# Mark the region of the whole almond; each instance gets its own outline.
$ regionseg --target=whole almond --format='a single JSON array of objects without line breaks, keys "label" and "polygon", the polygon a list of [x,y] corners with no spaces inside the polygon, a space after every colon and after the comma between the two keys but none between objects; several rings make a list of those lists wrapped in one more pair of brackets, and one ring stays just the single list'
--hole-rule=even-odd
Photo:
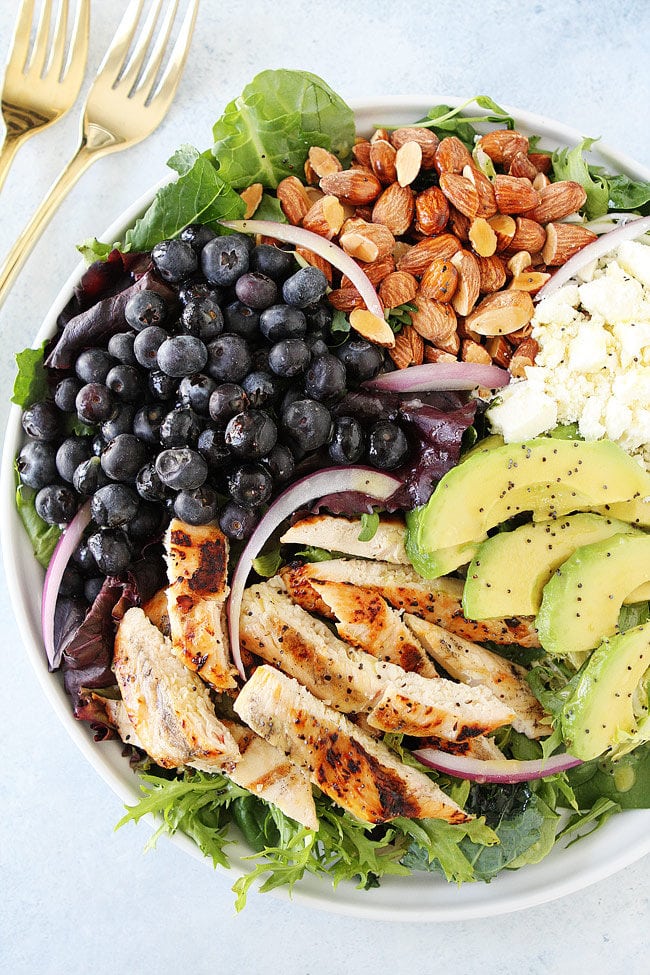
[{"label": "whole almond", "polygon": [[426,238],[420,241],[412,247],[398,260],[397,265],[398,270],[405,270],[417,276],[422,275],[434,260],[441,258],[448,261],[456,253],[461,250],[461,245],[458,239],[451,234],[442,234],[436,237]]},{"label": "whole almond", "polygon": [[313,171],[319,178],[338,172],[342,171],[342,165],[340,161],[334,154],[327,150],[317,146],[313,146],[309,148],[308,156],[308,160]]},{"label": "whole almond", "polygon": [[552,167],[552,157],[547,153],[542,153],[530,152],[528,155],[529,160],[537,169],[538,173],[547,174],[549,173]]},{"label": "whole almond", "polygon": [[420,172],[422,164],[422,150],[420,144],[414,141],[407,141],[397,150],[395,161],[397,180],[400,186],[409,186],[416,178]]},{"label": "whole almond", "polygon": [[394,271],[387,275],[382,281],[379,287],[379,296],[384,307],[390,309],[395,308],[403,304],[412,302],[418,290],[418,284],[416,278],[408,272],[402,271]]},{"label": "whole almond", "polygon": [[499,256],[495,255],[488,257],[476,256],[479,271],[480,281],[479,289],[481,294],[487,294],[499,290],[505,285],[507,277],[504,262]]},{"label": "whole almond", "polygon": [[515,220],[512,216],[504,214],[498,214],[488,219],[488,222],[495,233],[497,237],[497,251],[502,251],[508,249],[516,231],[516,224]]},{"label": "whole almond", "polygon": [[370,141],[365,139],[358,139],[352,149],[352,156],[356,162],[371,169],[371,158],[370,154],[372,145]]},{"label": "whole almond", "polygon": [[431,263],[422,276],[420,284],[420,293],[433,300],[445,303],[450,302],[457,288],[459,275],[457,270],[450,260],[438,259]]},{"label": "whole almond", "polygon": [[483,364],[491,364],[492,360],[490,355],[485,347],[470,339],[466,339],[462,341],[461,350],[461,361]]},{"label": "whole almond", "polygon": [[395,337],[394,341],[394,345],[389,351],[389,355],[399,370],[401,369],[416,365],[422,365],[424,358],[424,343],[421,337],[413,327],[405,325]]},{"label": "whole almond", "polygon": [[496,214],[497,208],[495,193],[493,186],[491,182],[480,169],[475,166],[468,166],[463,169],[463,175],[467,177],[474,185],[477,191],[478,197],[478,207],[476,211],[476,217],[488,218]]},{"label": "whole almond", "polygon": [[395,238],[386,225],[369,222],[358,218],[352,218],[345,221],[341,228],[341,234],[355,233],[361,235],[375,244],[377,248],[377,255],[375,260],[392,254],[395,243]]},{"label": "whole almond", "polygon": [[369,163],[372,170],[381,183],[385,186],[389,185],[397,180],[397,175],[395,162],[396,156],[396,150],[392,144],[385,140],[378,140],[370,145],[369,158]]},{"label": "whole almond", "polygon": [[[501,174],[497,174],[494,179],[494,189],[498,211],[503,214],[520,214],[533,209],[540,202],[540,196],[533,187],[531,181],[525,178]],[[533,219],[538,219],[531,214],[526,214]]]},{"label": "whole almond", "polygon": [[490,336],[485,338],[485,346],[494,364],[504,368],[508,368],[512,354],[512,348],[506,339],[502,336]]},{"label": "whole almond", "polygon": [[434,163],[435,167],[439,174],[446,173],[455,173],[460,174],[466,165],[473,165],[474,162],[470,153],[460,139],[454,136],[450,136],[441,140],[436,150]]},{"label": "whole almond", "polygon": [[283,212],[289,223],[295,226],[301,225],[303,219],[311,207],[312,203],[303,184],[296,176],[290,176],[285,178],[277,185],[276,194]]},{"label": "whole almond", "polygon": [[451,261],[458,271],[459,278],[456,290],[452,298],[452,304],[457,314],[463,316],[469,315],[480,295],[480,274],[476,257],[470,252],[464,249],[451,256]]},{"label": "whole almond", "polygon": [[458,210],[467,217],[472,219],[476,216],[479,206],[479,197],[478,192],[473,182],[465,176],[452,172],[445,172],[440,175],[440,188],[448,201]]},{"label": "whole almond", "polygon": [[363,337],[374,343],[390,349],[395,346],[396,336],[386,321],[364,308],[356,308],[351,311],[349,318],[351,327]]},{"label": "whole almond", "polygon": [[525,152],[520,151],[515,153],[510,161],[508,169],[508,174],[513,176],[528,178],[532,182],[538,174],[538,170]]},{"label": "whole almond", "polygon": [[357,308],[366,308],[365,304],[358,290],[353,286],[352,285],[331,290],[327,296],[329,303],[337,310],[349,312]]},{"label": "whole almond", "polygon": [[515,378],[526,378],[526,368],[534,365],[535,359],[539,351],[539,346],[535,339],[527,338],[520,343],[515,350],[510,361],[509,368],[511,375]]},{"label": "whole almond", "polygon": [[457,357],[456,355],[437,348],[429,343],[424,343],[424,361],[428,363],[435,363],[442,362],[457,361]]},{"label": "whole almond", "polygon": [[383,224],[397,237],[406,233],[412,222],[415,210],[414,194],[410,187],[402,187],[396,182],[386,188],[376,201],[372,211],[372,222]]},{"label": "whole almond", "polygon": [[542,225],[537,222],[526,217],[517,216],[515,219],[515,232],[507,248],[508,250],[513,251],[525,250],[531,253],[536,253],[541,251],[544,245],[546,238],[546,231]]},{"label": "whole almond", "polygon": [[469,242],[469,229],[471,225],[471,219],[463,214],[452,205],[449,205],[449,220],[447,229],[456,236],[459,240],[465,244]]},{"label": "whole almond", "polygon": [[481,217],[477,217],[472,222],[470,226],[468,236],[473,249],[476,254],[483,257],[487,257],[491,256],[496,252],[497,246],[497,235],[485,218]]},{"label": "whole almond", "polygon": [[381,184],[371,170],[350,169],[345,171],[337,172],[324,176],[320,181],[320,186],[324,193],[336,196],[341,202],[356,206],[361,206],[374,202],[381,192]]},{"label": "whole almond", "polygon": [[526,291],[510,290],[493,293],[485,297],[467,318],[466,326],[481,335],[504,335],[515,331],[528,324],[534,313],[533,301]]},{"label": "whole almond", "polygon": [[517,131],[506,129],[497,129],[484,134],[478,139],[478,144],[485,153],[497,164],[506,164],[519,152],[527,153],[529,146],[528,139]]},{"label": "whole almond", "polygon": [[586,192],[580,184],[573,181],[564,180],[548,184],[539,193],[539,201],[526,216],[542,224],[561,220],[571,214],[578,212],[586,200]]},{"label": "whole almond", "polygon": [[[418,292],[414,300],[417,310],[411,313],[411,322],[414,329],[426,340],[440,348],[446,348],[452,340],[457,328],[457,320],[453,309],[449,304],[433,300]],[[450,352],[454,349],[445,349]]]},{"label": "whole almond", "polygon": [[[392,273],[395,269],[395,263],[393,257],[389,254],[374,261],[363,265],[363,271],[376,289],[388,274]],[[341,288],[353,287],[351,282],[348,277],[344,275],[341,280]]]},{"label": "whole almond", "polygon": [[546,241],[542,250],[542,256],[545,263],[551,266],[558,266],[565,263],[576,253],[596,239],[597,235],[585,227],[574,224],[558,223],[549,223],[546,228]]},{"label": "whole almond", "polygon": [[402,127],[393,131],[390,136],[390,140],[393,146],[398,150],[407,143],[414,142],[420,146],[422,152],[421,163],[422,169],[426,170],[433,169],[435,165],[436,152],[439,144],[438,137],[431,131],[425,128],[415,127]]},{"label": "whole almond", "polygon": [[450,213],[448,201],[438,186],[430,186],[415,197],[415,222],[416,230],[426,236],[434,236],[443,232],[449,219]]}]

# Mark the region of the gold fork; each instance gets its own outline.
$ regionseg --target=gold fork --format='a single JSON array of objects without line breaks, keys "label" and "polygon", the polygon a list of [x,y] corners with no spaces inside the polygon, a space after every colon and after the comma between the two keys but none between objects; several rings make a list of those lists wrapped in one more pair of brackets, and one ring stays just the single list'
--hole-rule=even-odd
[{"label": "gold fork", "polygon": [[142,18],[144,0],[131,0],[90,90],[84,108],[79,148],[51,188],[28,225],[10,251],[0,271],[0,305],[39,236],[68,192],[91,163],[102,156],[138,143],[152,133],[161,122],[175,94],[189,49],[199,0],[189,0],[174,43],[169,52],[170,40],[179,5],[178,0],[165,0],[166,12],[154,42],[155,32],[164,0],[155,0],[138,33],[138,26]]},{"label": "gold fork", "polygon": [[[17,18],[12,46],[6,68],[1,101],[1,111],[6,127],[5,139],[0,150],[0,190],[18,147],[30,137],[63,117],[73,105],[79,93],[87,62],[89,28],[89,0],[79,0],[68,44],[66,42],[70,17],[69,0],[60,0],[53,29],[51,30],[52,0],[43,0],[38,21],[34,27],[34,0],[23,0]],[[33,33],[33,43],[29,44]]]}]

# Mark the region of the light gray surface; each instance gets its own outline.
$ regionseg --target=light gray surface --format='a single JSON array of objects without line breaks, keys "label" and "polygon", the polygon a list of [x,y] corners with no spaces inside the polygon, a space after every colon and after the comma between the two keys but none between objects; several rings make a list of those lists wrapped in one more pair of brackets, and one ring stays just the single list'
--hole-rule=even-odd
[{"label": "light gray surface", "polygon": [[[3,767],[0,782],[0,970],[15,973],[75,973],[211,971],[326,975],[387,969],[395,972],[514,973],[562,972],[577,949],[581,969],[615,974],[646,971],[649,911],[647,859],[572,897],[502,918],[451,924],[410,926],[335,918],[267,897],[252,897],[244,914],[235,918],[228,880],[162,840],[157,851],[143,856],[147,827],[131,827],[113,834],[121,804],[80,755],[50,710],[22,652],[5,589],[1,584],[0,715]],[[124,207],[164,174],[166,159],[180,142],[209,145],[211,123],[254,74],[267,67],[302,67],[322,75],[346,98],[441,92],[465,96],[486,92],[497,100],[550,116],[610,143],[646,164],[650,161],[650,134],[645,116],[650,97],[647,60],[650,7],[644,0],[601,2],[570,0],[402,3],[375,2],[283,2],[203,0],[194,47],[169,119],[141,146],[99,162],[86,174],[48,228],[0,314],[2,345],[0,357],[1,419],[4,426],[15,351],[29,344],[59,287],[77,262],[75,243],[102,230]],[[22,148],[0,199],[0,255],[4,255],[76,143],[76,112]],[[127,1],[93,2],[90,67],[94,72]],[[0,3],[0,60],[8,48],[16,3]]]}]

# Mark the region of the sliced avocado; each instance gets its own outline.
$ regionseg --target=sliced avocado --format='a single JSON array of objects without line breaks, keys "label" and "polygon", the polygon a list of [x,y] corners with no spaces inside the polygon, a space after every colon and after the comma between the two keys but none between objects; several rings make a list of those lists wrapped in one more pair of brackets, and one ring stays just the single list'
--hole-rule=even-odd
[{"label": "sliced avocado", "polygon": [[468,570],[463,593],[463,610],[466,617],[474,620],[523,615],[535,615],[540,608],[543,589],[555,570],[579,547],[634,529],[626,523],[588,512],[524,525],[512,531],[499,533],[480,544]]},{"label": "sliced avocado", "polygon": [[625,598],[650,579],[650,535],[641,532],[616,535],[608,539],[578,548],[558,569],[544,588],[542,602],[536,618],[536,625],[542,646],[550,653],[561,656],[592,649],[604,638],[615,635],[620,610]]},{"label": "sliced avocado", "polygon": [[634,459],[615,443],[604,440],[588,443],[583,441],[537,438],[526,442],[491,447],[476,451],[442,478],[423,510],[419,522],[418,545],[422,550],[433,551],[476,541],[492,527],[522,511],[546,511],[545,518],[553,517],[560,512],[650,496],[650,476]]},{"label": "sliced avocado", "polygon": [[415,571],[424,578],[430,580],[442,577],[471,562],[477,552],[477,543],[471,542],[463,545],[440,549],[431,552],[421,548],[418,541],[419,533],[419,521],[423,507],[406,513],[406,522],[407,528],[405,540],[406,552]]},{"label": "sliced avocado", "polygon": [[602,506],[594,510],[608,517],[616,518],[623,521],[642,527],[650,528],[650,501],[645,501],[641,499],[624,502],[618,502]]},{"label": "sliced avocado", "polygon": [[561,718],[562,734],[569,751],[577,757],[587,761],[597,757],[618,744],[624,744],[639,730],[634,710],[634,692],[650,665],[650,622],[604,641],[591,655],[571,696],[564,706]]},{"label": "sliced avocado", "polygon": [[627,596],[624,600],[624,604],[629,605],[636,603],[650,601],[650,581],[640,586]]}]

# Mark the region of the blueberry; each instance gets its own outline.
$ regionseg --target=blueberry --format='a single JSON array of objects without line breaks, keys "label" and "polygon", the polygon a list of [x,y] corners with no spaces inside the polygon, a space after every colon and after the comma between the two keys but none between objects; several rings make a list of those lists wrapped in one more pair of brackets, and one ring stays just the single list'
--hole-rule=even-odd
[{"label": "blueberry", "polygon": [[332,423],[331,416],[327,408],[320,403],[309,399],[299,399],[288,406],[283,416],[283,426],[285,431],[302,450],[313,451],[329,442],[332,431]]},{"label": "blueberry", "polygon": [[397,424],[390,421],[380,421],[371,428],[368,440],[368,458],[371,464],[379,469],[391,470],[396,468],[406,461],[409,450],[407,439],[403,431]]},{"label": "blueberry", "polygon": [[262,244],[255,247],[250,256],[250,266],[252,271],[259,272],[275,280],[280,280],[288,276],[295,268],[295,259],[293,253],[272,245]]},{"label": "blueberry", "polygon": [[181,326],[188,335],[196,336],[206,343],[217,337],[224,330],[224,315],[218,303],[211,296],[207,295],[203,297],[188,300],[181,314]]},{"label": "blueberry", "polygon": [[227,477],[228,490],[234,502],[247,509],[254,509],[264,504],[271,497],[273,484],[272,478],[269,472],[259,464],[245,464],[231,472]]},{"label": "blueberry", "polygon": [[326,293],[328,285],[326,277],[320,269],[309,266],[300,269],[284,281],[282,290],[283,298],[286,303],[301,308],[305,308],[319,301]]},{"label": "blueberry", "polygon": [[327,303],[320,302],[305,308],[305,314],[308,328],[310,332],[320,332],[325,333],[331,326],[333,319],[333,308]]},{"label": "blueberry", "polygon": [[242,387],[234,383],[223,383],[217,387],[210,397],[209,406],[209,413],[212,420],[217,424],[224,427],[233,416],[244,411],[248,404],[248,399]]},{"label": "blueberry", "polygon": [[134,406],[130,404],[121,404],[113,416],[101,424],[101,432],[103,437],[107,442],[122,433],[129,433],[133,432],[133,423],[136,411]]},{"label": "blueberry", "polygon": [[113,358],[126,365],[137,366],[137,361],[134,351],[135,332],[120,332],[111,336],[108,343],[108,351]]},{"label": "blueberry", "polygon": [[224,431],[211,428],[205,428],[198,437],[197,448],[199,452],[205,459],[209,466],[218,470],[222,468],[231,458],[230,448],[226,445]]},{"label": "blueberry", "polygon": [[280,378],[266,371],[258,370],[249,373],[242,381],[242,386],[252,407],[261,407],[272,404],[282,393],[284,384]]},{"label": "blueberry", "polygon": [[348,377],[357,382],[363,382],[374,378],[381,368],[384,361],[384,354],[380,348],[363,339],[350,339],[336,349],[336,354],[345,367]]},{"label": "blueberry", "polygon": [[218,499],[214,490],[207,484],[193,490],[185,490],[179,491],[174,500],[174,512],[177,518],[191,525],[202,525],[213,521],[216,517],[218,509]]},{"label": "blueberry", "polygon": [[75,363],[75,371],[78,378],[84,383],[105,383],[107,375],[115,363],[112,357],[106,350],[99,348],[89,348],[80,353]]},{"label": "blueberry", "polygon": [[104,528],[90,535],[88,539],[88,544],[97,564],[98,568],[105,576],[117,576],[127,569],[131,561],[131,549],[126,534],[120,528]]},{"label": "blueberry", "polygon": [[70,597],[83,595],[84,589],[84,581],[81,572],[70,561],[65,569],[59,585],[58,596]]},{"label": "blueberry", "polygon": [[164,280],[173,283],[177,283],[190,276],[198,268],[198,258],[192,244],[180,239],[171,239],[162,241],[154,246],[151,255],[157,271]]},{"label": "blueberry", "polygon": [[38,490],[55,481],[57,476],[56,455],[55,447],[51,444],[43,441],[32,440],[25,444],[20,451],[16,464],[22,483],[34,489]]},{"label": "blueberry", "polygon": [[206,278],[210,284],[222,286],[232,285],[242,274],[247,272],[249,265],[250,244],[241,235],[229,235],[214,238],[207,243],[201,253],[201,267]]},{"label": "blueberry", "polygon": [[276,375],[290,378],[298,375],[306,369],[310,360],[310,353],[305,342],[301,339],[295,338],[288,338],[276,342],[269,351],[269,366]]},{"label": "blueberry", "polygon": [[35,402],[22,413],[22,425],[26,434],[33,439],[44,441],[51,441],[56,439],[59,433],[59,415],[54,402],[47,400]]},{"label": "blueberry", "polygon": [[72,560],[79,568],[84,575],[92,575],[98,570],[93,556],[88,546],[87,541],[82,540],[72,554]]},{"label": "blueberry", "polygon": [[75,402],[77,394],[83,384],[75,377],[67,377],[59,382],[56,387],[54,395],[54,402],[57,408],[63,412],[70,413],[76,412],[76,407]]},{"label": "blueberry", "polygon": [[179,233],[179,239],[185,243],[189,244],[198,255],[205,245],[217,235],[208,226],[200,224],[189,224]]},{"label": "blueberry", "polygon": [[169,495],[169,490],[162,482],[156,470],[155,462],[151,461],[146,464],[138,471],[135,481],[135,488],[140,497],[147,501],[156,502],[160,502],[166,500]]},{"label": "blueberry", "polygon": [[211,395],[217,388],[216,382],[210,377],[201,373],[183,378],[178,387],[178,395],[179,401],[182,405],[191,407],[196,412],[203,415],[208,415]]},{"label": "blueberry", "polygon": [[150,503],[139,503],[138,509],[133,519],[129,521],[127,529],[130,538],[139,540],[150,539],[161,531],[163,520],[165,516],[164,508],[160,504]]},{"label": "blueberry", "polygon": [[193,490],[202,486],[206,479],[208,471],[205,459],[197,452],[187,447],[176,447],[162,451],[155,460],[156,470],[163,484],[175,490]]},{"label": "blueberry", "polygon": [[326,401],[339,398],[345,393],[346,375],[345,367],[341,361],[333,355],[328,353],[314,357],[305,375],[304,382],[305,391],[308,397],[321,401]]},{"label": "blueberry", "polygon": [[361,460],[364,452],[364,440],[361,426],[355,418],[344,416],[336,420],[331,441],[329,445],[329,453],[333,462],[338,465],[354,464]]},{"label": "blueberry", "polygon": [[321,332],[308,334],[305,338],[305,341],[312,357],[315,357],[329,354],[329,348],[324,339]]},{"label": "blueberry", "polygon": [[273,479],[276,484],[282,484],[291,479],[295,469],[295,462],[292,454],[290,450],[287,446],[278,443],[266,456],[261,459],[261,463],[268,469]]},{"label": "blueberry", "polygon": [[163,418],[167,415],[168,410],[163,404],[157,403],[141,407],[136,413],[133,420],[133,432],[140,440],[153,445],[159,444],[160,440],[160,429]]},{"label": "blueberry", "polygon": [[164,402],[174,398],[177,392],[178,386],[178,379],[171,376],[159,369],[153,369],[148,372],[147,379],[147,386],[152,396],[157,400]]},{"label": "blueberry", "polygon": [[91,606],[99,594],[104,584],[105,578],[104,576],[95,576],[85,581],[84,586],[84,597]]},{"label": "blueberry", "polygon": [[229,538],[235,541],[244,541],[250,537],[258,521],[258,516],[253,510],[248,510],[233,502],[228,502],[223,508],[219,517],[219,525],[224,534]]},{"label": "blueberry", "polygon": [[201,421],[195,412],[190,407],[178,407],[165,415],[161,422],[159,435],[160,443],[165,447],[188,446],[195,447],[201,428]]},{"label": "blueberry", "polygon": [[141,290],[132,295],[126,303],[124,312],[126,321],[130,327],[139,332],[150,326],[160,326],[165,322],[167,315],[167,306],[165,301],[159,293],[149,290]]},{"label": "blueberry", "polygon": [[34,502],[37,514],[48,524],[66,524],[70,522],[76,513],[77,505],[77,498],[74,491],[69,486],[54,483],[41,488],[36,495]]},{"label": "blueberry", "polygon": [[101,423],[110,418],[116,411],[114,400],[110,391],[103,383],[89,383],[81,387],[75,400],[77,415],[83,423],[94,424]]},{"label": "blueberry", "polygon": [[157,359],[158,367],[169,376],[180,378],[200,372],[207,363],[208,353],[204,342],[196,336],[185,334],[180,334],[166,339],[160,346],[157,353]]},{"label": "blueberry", "polygon": [[97,490],[91,500],[91,514],[94,522],[99,526],[112,527],[125,526],[134,518],[138,510],[139,502],[137,494],[125,484],[119,483],[111,483]]},{"label": "blueberry", "polygon": [[240,302],[242,301],[237,300],[227,305],[224,311],[225,324],[229,332],[235,333],[247,339],[253,339],[258,337],[260,318],[258,312]]},{"label": "blueberry", "polygon": [[198,279],[192,278],[182,284],[179,289],[178,296],[180,302],[184,305],[191,301],[200,299],[206,297],[210,297],[216,304],[220,305],[222,298],[222,290],[211,285],[202,278]]},{"label": "blueberry", "polygon": [[248,271],[239,277],[235,285],[235,292],[239,300],[249,307],[259,311],[267,308],[275,303],[278,298],[278,287],[274,280],[261,272]]},{"label": "blueberry", "polygon": [[101,464],[104,471],[111,480],[128,482],[134,480],[138,471],[149,458],[149,450],[146,444],[136,436],[132,434],[120,434],[108,443],[101,456]]},{"label": "blueberry", "polygon": [[160,326],[156,325],[152,325],[144,328],[139,332],[134,341],[134,354],[139,364],[146,369],[155,369],[157,366],[157,358],[158,350],[168,338],[168,333]]},{"label": "blueberry", "polygon": [[109,483],[109,479],[101,466],[100,457],[94,456],[89,459],[81,463],[74,471],[72,484],[77,493],[83,496],[88,497],[94,494],[97,489]]},{"label": "blueberry", "polygon": [[221,382],[239,382],[249,371],[251,363],[251,354],[247,343],[242,336],[230,333],[225,333],[208,344],[209,357],[207,371],[214,379]]},{"label": "blueberry", "polygon": [[277,440],[277,427],[270,415],[264,411],[250,408],[248,411],[237,414],[227,424],[225,434],[225,442],[236,456],[249,460],[257,460],[264,456],[274,447]]},{"label": "blueberry", "polygon": [[260,316],[259,323],[260,331],[271,343],[288,338],[301,338],[305,335],[307,328],[307,323],[304,313],[299,309],[286,304],[274,304],[263,311]]},{"label": "blueberry", "polygon": [[127,403],[134,403],[141,397],[142,389],[142,380],[140,372],[135,366],[120,363],[110,369],[105,378],[105,384],[118,398]]},{"label": "blueberry", "polygon": [[83,462],[89,459],[92,453],[91,441],[86,437],[73,436],[66,439],[59,447],[56,453],[56,468],[60,477],[68,483],[72,483],[75,469]]}]

